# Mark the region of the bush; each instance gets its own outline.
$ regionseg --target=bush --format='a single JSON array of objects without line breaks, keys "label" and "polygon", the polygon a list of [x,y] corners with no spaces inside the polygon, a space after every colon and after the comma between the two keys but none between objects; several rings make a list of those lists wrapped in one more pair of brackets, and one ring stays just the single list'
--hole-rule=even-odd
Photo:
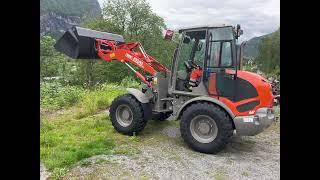
[{"label": "bush", "polygon": [[42,108],[49,109],[59,109],[65,107],[69,107],[78,103],[81,98],[82,98],[84,94],[84,90],[80,87],[74,86],[68,86],[70,85],[64,86],[58,82],[54,82],[50,83],[41,83],[40,88],[40,104]]},{"label": "bush", "polygon": [[[95,112],[100,109],[107,108],[111,103],[114,98],[125,92],[125,88],[121,86],[114,84],[104,84],[97,86],[92,89],[84,89],[78,86],[72,86],[68,85],[64,86],[58,82],[54,82],[50,83],[41,83],[40,92],[40,102],[41,108],[51,110],[59,109],[76,105],[79,107],[84,109],[84,114],[91,114]],[[131,87],[135,87],[139,85],[136,81],[132,80],[124,80],[122,84]]]},{"label": "bush", "polygon": [[129,77],[125,77],[124,80],[123,78],[120,84],[121,86],[129,88],[129,87],[132,88],[138,88],[140,84],[139,82],[132,77],[131,76],[127,76]]}]

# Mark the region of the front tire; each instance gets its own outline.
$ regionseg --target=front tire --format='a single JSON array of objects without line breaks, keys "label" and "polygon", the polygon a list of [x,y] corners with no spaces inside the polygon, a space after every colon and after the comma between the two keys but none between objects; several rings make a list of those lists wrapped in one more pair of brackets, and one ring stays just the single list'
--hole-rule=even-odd
[{"label": "front tire", "polygon": [[228,114],[219,107],[213,104],[203,102],[193,104],[186,109],[183,113],[181,118],[180,127],[181,135],[184,140],[188,145],[188,146],[197,151],[205,153],[215,154],[222,150],[225,146],[230,141],[233,134],[233,130],[232,121]]},{"label": "front tire", "polygon": [[112,123],[113,127],[119,132],[128,135],[133,135],[134,133],[138,133],[142,131],[146,125],[147,121],[146,119],[145,121],[144,115],[143,108],[140,102],[133,96],[129,94],[125,94],[125,95],[120,96],[113,101],[109,110]]}]

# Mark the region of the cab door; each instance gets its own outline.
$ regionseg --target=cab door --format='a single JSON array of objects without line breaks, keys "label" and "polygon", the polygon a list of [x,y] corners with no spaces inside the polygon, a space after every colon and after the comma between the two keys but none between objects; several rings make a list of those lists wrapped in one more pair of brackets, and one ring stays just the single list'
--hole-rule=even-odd
[{"label": "cab door", "polygon": [[[232,36],[228,37],[224,37],[218,36],[219,32],[213,33],[209,31],[209,38],[208,51],[206,63],[206,67],[204,73],[204,81],[208,89],[209,96],[225,97],[233,101],[235,97],[235,83],[236,73],[234,41],[233,42]],[[221,27],[220,32],[223,32]],[[226,29],[223,30],[226,31]]]}]

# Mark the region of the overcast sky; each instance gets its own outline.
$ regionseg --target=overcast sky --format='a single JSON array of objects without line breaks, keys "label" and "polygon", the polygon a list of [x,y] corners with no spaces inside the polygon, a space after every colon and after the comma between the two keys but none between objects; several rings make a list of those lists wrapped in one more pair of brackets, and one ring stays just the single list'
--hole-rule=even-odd
[{"label": "overcast sky", "polygon": [[[260,36],[277,30],[280,25],[280,0],[147,0],[151,5],[153,12],[164,18],[168,28],[174,29],[183,26],[223,23],[235,25],[240,24],[244,32],[244,33],[240,41],[249,39],[253,37]],[[105,0],[98,0],[102,8],[102,3]]]}]

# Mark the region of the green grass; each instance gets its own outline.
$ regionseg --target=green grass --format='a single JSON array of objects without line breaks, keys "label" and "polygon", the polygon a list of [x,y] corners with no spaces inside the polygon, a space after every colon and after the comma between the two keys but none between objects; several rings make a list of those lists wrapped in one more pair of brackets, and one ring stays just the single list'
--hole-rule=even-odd
[{"label": "green grass", "polygon": [[242,175],[246,177],[249,177],[249,173],[247,171],[243,171],[245,172],[242,172]]},{"label": "green grass", "polygon": [[[138,136],[129,136],[123,135],[115,131],[108,116],[103,112],[94,115],[79,119],[72,117],[72,114],[65,114],[57,116],[53,118],[45,119],[42,122],[40,134],[40,158],[45,167],[52,173],[52,178],[58,179],[66,175],[71,168],[75,166],[79,162],[79,166],[87,166],[91,165],[90,162],[85,161],[85,159],[95,155],[108,154],[112,154],[133,155],[141,153],[141,147],[149,143],[153,144],[165,138],[158,130],[173,123],[169,122],[162,122],[150,121],[143,132]],[[73,110],[68,113],[75,113]]]},{"label": "green grass", "polygon": [[[170,138],[160,133],[162,129],[168,126],[178,127],[178,122],[172,121],[158,122],[160,121],[149,121],[143,132],[137,136],[128,136],[120,134],[113,128],[109,117],[102,111],[109,107],[114,98],[126,92],[124,86],[125,85],[130,87],[131,79],[123,81],[121,85],[109,84],[105,84],[90,90],[87,90],[76,87],[69,86],[63,87],[58,84],[46,84],[41,90],[41,106],[42,110],[41,117],[40,142],[40,160],[51,174],[53,179],[58,179],[66,175],[75,165],[86,166],[92,165],[84,159],[95,155],[108,154],[113,154],[132,155],[141,153],[141,147],[147,145],[153,145],[164,140],[170,140]],[[179,159],[179,157],[174,156],[171,158]],[[137,84],[132,83],[134,88]],[[64,103],[61,101],[69,101]]]},{"label": "green grass", "polygon": [[[110,120],[105,113],[98,111],[105,109],[110,106],[114,98],[126,92],[124,87],[112,84],[99,86],[92,90],[86,90],[70,86],[63,87],[58,84],[46,84],[41,90],[42,94],[41,107],[44,112],[41,117],[40,142],[40,157],[41,161],[52,174],[53,178],[57,179],[65,175],[72,166],[83,159],[100,154],[110,154],[117,153],[115,149],[117,142],[136,141],[128,139],[116,132],[113,128]],[[57,109],[63,109],[63,114],[57,113]],[[66,103],[61,103],[61,101],[69,101]],[[135,153],[135,151],[131,151],[127,153]],[[53,111],[53,113],[47,113],[45,112]],[[124,141],[117,141],[122,138]],[[121,152],[125,154],[127,152]]]},{"label": "green grass", "polygon": [[78,161],[83,167],[90,164],[80,161],[95,155],[106,154],[121,154],[130,155],[140,153],[136,145],[140,143],[140,137],[136,136],[129,137],[116,132],[112,126],[110,119],[102,110],[108,108],[116,96],[126,93],[125,86],[132,87],[136,87],[139,85],[134,80],[126,78],[119,85],[113,84],[103,84],[94,88],[89,90],[74,86],[63,86],[59,83],[41,83],[41,97],[40,101],[41,113],[40,144],[40,158],[45,167],[51,172],[52,178],[57,179],[63,177]]},{"label": "green grass", "polygon": [[[90,165],[90,162],[86,162],[85,159],[95,155],[106,154],[112,154],[133,155],[141,153],[140,147],[170,139],[159,132],[167,126],[173,126],[178,122],[167,122],[149,121],[144,131],[138,136],[129,136],[123,135],[115,131],[108,116],[103,112],[83,118],[78,119],[72,116],[77,112],[71,111],[65,114],[56,116],[52,118],[43,119],[42,122],[40,136],[40,158],[45,167],[51,172],[54,179],[58,179],[67,174],[70,169],[79,162],[79,166],[86,166]],[[173,155],[172,158],[176,159],[181,158]]]},{"label": "green grass", "polygon": [[77,114],[76,118],[82,118],[91,115],[95,114],[97,111],[108,108],[109,107],[113,100],[115,98],[120,95],[126,93],[125,88],[115,85],[111,84],[113,85],[105,85],[94,91],[86,91],[85,94],[82,99],[77,106],[83,109]]},{"label": "green grass", "polygon": [[[53,121],[43,121],[40,134],[40,157],[46,168],[55,175],[60,176],[64,175],[66,169],[70,168],[75,163],[85,158],[100,154],[111,154],[115,144],[113,129],[110,122],[104,114],[101,114],[95,117],[90,117],[79,119],[80,120],[65,118],[60,118]],[[62,169],[64,173],[60,173]]]}]

